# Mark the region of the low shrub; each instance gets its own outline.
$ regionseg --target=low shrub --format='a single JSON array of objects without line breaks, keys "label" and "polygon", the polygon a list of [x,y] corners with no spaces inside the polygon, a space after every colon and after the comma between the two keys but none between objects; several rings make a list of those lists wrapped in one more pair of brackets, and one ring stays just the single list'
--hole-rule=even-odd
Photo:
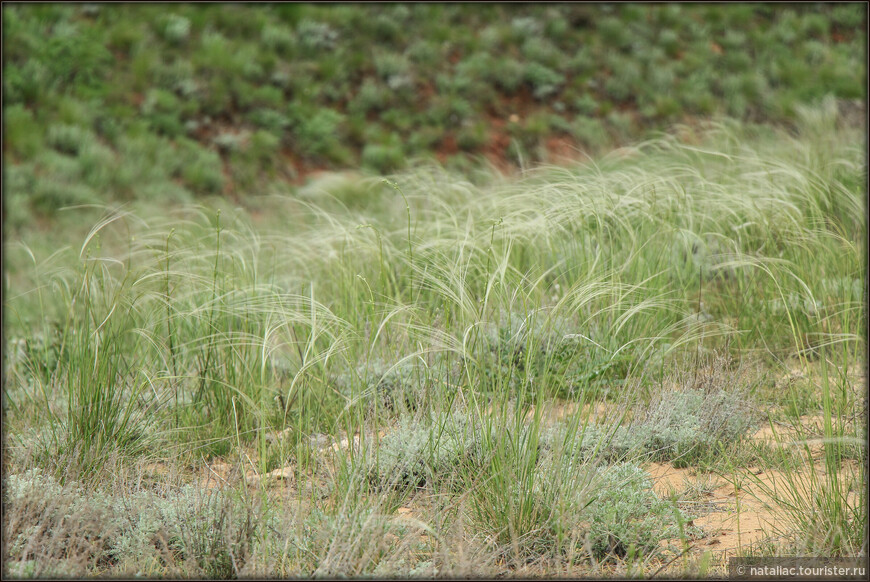
[{"label": "low shrub", "polygon": [[180,45],[186,42],[190,36],[191,28],[191,23],[189,19],[183,16],[176,14],[168,14],[163,21],[162,25],[159,30],[162,37],[171,44]]},{"label": "low shrub", "polygon": [[224,188],[224,179],[221,160],[217,153],[199,147],[195,147],[187,151],[187,158],[181,170],[181,175],[185,183],[193,192],[201,194],[219,194]]},{"label": "low shrub", "polygon": [[[34,119],[33,113],[20,104],[4,107],[4,142],[8,143],[13,153],[24,158],[30,158],[37,154],[43,146],[42,126]],[[81,145],[74,139],[73,147],[77,148]]]},{"label": "low shrub", "polygon": [[49,127],[47,133],[46,140],[49,145],[61,153],[76,156],[87,145],[93,141],[94,137],[90,131],[79,126],[62,124],[57,124]]},{"label": "low shrub", "polygon": [[364,146],[361,156],[361,164],[379,173],[385,174],[400,168],[404,165],[405,159],[400,140],[393,134],[387,143],[381,144],[368,144]]},{"label": "low shrub", "polygon": [[[658,395],[650,404],[636,412],[629,424],[610,428],[592,423],[585,426],[580,438],[574,439],[568,454],[586,460],[596,457],[610,462],[628,460],[638,457],[671,463],[676,467],[698,466],[715,460],[726,449],[740,442],[758,422],[744,390],[739,388],[720,359],[712,373],[702,375],[701,385],[693,386],[692,379],[683,379],[681,389]],[[545,439],[550,448],[556,448],[563,434],[556,430]]]},{"label": "low shrub", "polygon": [[600,469],[594,482],[595,497],[589,503],[581,518],[586,530],[585,535],[589,541],[592,553],[599,560],[638,557],[648,558],[662,552],[662,544],[686,536],[696,536],[702,533],[698,527],[684,525],[691,521],[691,516],[686,515],[673,503],[659,497],[653,489],[652,480],[644,470],[635,464],[628,463]]},{"label": "low shrub", "polygon": [[379,440],[379,446],[370,448],[367,454],[367,479],[370,486],[378,490],[389,489],[407,490],[432,485],[468,484],[468,478],[476,478],[478,466],[483,460],[483,447],[479,430],[475,429],[470,417],[462,412],[422,420],[406,418],[393,430]]},{"label": "low shrub", "polygon": [[8,552],[9,564],[36,575],[55,575],[78,576],[93,575],[109,567],[115,572],[143,575],[166,572],[221,579],[236,578],[250,552],[255,533],[262,525],[257,523],[250,507],[219,491],[200,490],[189,484],[161,495],[141,490],[115,496],[102,491],[86,490],[75,482],[63,485],[36,470],[24,473],[9,476],[6,501],[11,516]]},{"label": "low shrub", "polygon": [[536,62],[532,62],[525,66],[524,80],[531,85],[533,95],[536,99],[541,100],[547,99],[557,93],[565,81],[565,76],[546,66]]}]

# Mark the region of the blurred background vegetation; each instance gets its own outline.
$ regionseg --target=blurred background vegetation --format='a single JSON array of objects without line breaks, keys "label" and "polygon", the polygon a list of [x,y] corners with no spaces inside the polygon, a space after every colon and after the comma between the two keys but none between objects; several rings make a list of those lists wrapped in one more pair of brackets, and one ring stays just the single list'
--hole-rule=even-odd
[{"label": "blurred background vegetation", "polygon": [[401,4],[379,5],[24,4],[3,6],[4,181],[6,226],[14,232],[51,224],[59,208],[122,202],[187,203],[206,196],[224,196],[235,203],[277,187],[299,186],[315,170],[360,168],[387,173],[428,157],[459,170],[484,162],[502,169],[596,153],[683,124],[721,114],[752,123],[790,124],[798,105],[830,95],[862,109],[866,83],[866,7],[863,3],[837,4],[649,5],[482,5]]}]

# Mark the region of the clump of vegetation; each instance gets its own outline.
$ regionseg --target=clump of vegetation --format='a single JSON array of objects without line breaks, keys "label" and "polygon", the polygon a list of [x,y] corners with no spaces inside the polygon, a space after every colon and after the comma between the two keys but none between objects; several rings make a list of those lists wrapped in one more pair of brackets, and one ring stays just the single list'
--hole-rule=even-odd
[{"label": "clump of vegetation", "polygon": [[743,394],[719,389],[712,392],[696,390],[682,390],[659,397],[653,405],[639,416],[638,420],[625,428],[625,435],[620,435],[623,443],[634,441],[639,447],[657,460],[670,461],[677,467],[694,466],[700,462],[718,456],[731,445],[741,440],[758,421]]},{"label": "clump of vegetation", "polygon": [[476,465],[483,462],[482,456],[483,452],[480,433],[467,413],[454,413],[425,420],[403,419],[397,428],[380,439],[377,448],[370,451],[367,459],[369,483],[376,488],[406,490],[435,484],[444,485],[469,473],[474,473]]},{"label": "clump of vegetation", "polygon": [[348,397],[361,402],[369,403],[368,409],[372,413],[378,410],[395,414],[406,412],[413,413],[419,409],[433,389],[433,381],[430,377],[431,373],[418,358],[406,358],[394,364],[380,360],[373,361],[351,373],[346,373],[336,378],[337,383],[343,387],[343,391]]},{"label": "clump of vegetation", "polygon": [[73,481],[62,486],[53,478],[35,469],[9,477],[6,502],[11,518],[9,533],[9,566],[23,576],[61,575],[66,576],[94,575],[111,566],[115,571],[147,576],[161,570],[228,579],[237,575],[250,551],[255,531],[263,526],[241,502],[219,491],[205,492],[189,484],[164,496],[148,491],[125,493],[118,497],[96,490],[86,489]]},{"label": "clump of vegetation", "polygon": [[581,522],[587,524],[586,535],[596,559],[633,557],[646,559],[662,551],[662,542],[677,542],[703,534],[699,528],[687,525],[693,516],[687,515],[672,502],[661,498],[654,491],[650,477],[642,468],[634,464],[627,463],[600,470],[595,482],[595,490],[599,492],[590,502]]},{"label": "clump of vegetation", "polygon": [[[582,438],[576,439],[568,453],[582,459],[600,458],[611,461],[624,460],[640,456],[663,462],[670,462],[676,467],[687,467],[712,462],[744,439],[750,430],[758,425],[760,419],[745,388],[741,389],[727,363],[728,359],[720,355],[710,369],[696,376],[682,375],[682,381],[675,390],[657,393],[648,405],[634,408],[633,415],[628,423],[614,427],[592,423],[585,424],[581,433]],[[564,437],[564,429],[555,428],[546,434],[545,442],[554,449]]]},{"label": "clump of vegetation", "polygon": [[631,357],[630,349],[617,354],[597,342],[595,337],[609,344],[613,339],[604,339],[593,325],[583,329],[566,318],[541,312],[524,315],[514,312],[502,312],[496,323],[489,323],[483,330],[478,364],[484,378],[507,380],[507,386],[494,386],[495,390],[509,389],[514,391],[530,382],[540,382],[555,394],[565,396],[582,395],[589,398],[605,395],[626,377]]},{"label": "clump of vegetation", "polygon": [[[483,483],[483,493],[492,497],[488,504],[478,498],[475,513],[485,531],[492,531],[503,553],[522,563],[545,556],[561,562],[580,563],[589,561],[653,560],[690,538],[704,535],[700,528],[686,525],[693,519],[674,503],[655,494],[649,475],[638,465],[629,461],[611,465],[602,464],[603,455],[573,455],[570,451],[581,449],[580,442],[600,447],[599,434],[587,429],[571,433],[561,433],[559,443],[552,439],[552,431],[542,432],[541,455],[534,452],[500,459],[502,463],[510,458],[515,462],[500,469],[520,481],[511,483],[501,481],[485,472],[482,478],[493,478],[506,489],[497,492]],[[496,445],[494,459],[501,458]],[[529,434],[534,434],[535,428],[531,426]]]}]

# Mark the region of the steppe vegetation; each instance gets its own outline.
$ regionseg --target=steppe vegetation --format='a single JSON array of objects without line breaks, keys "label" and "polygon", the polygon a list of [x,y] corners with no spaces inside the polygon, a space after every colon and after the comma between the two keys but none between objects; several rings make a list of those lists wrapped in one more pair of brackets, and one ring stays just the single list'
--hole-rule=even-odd
[{"label": "steppe vegetation", "polygon": [[[4,571],[10,576],[371,577],[722,575],[728,555],[866,556],[866,183],[866,118],[863,111],[865,7],[840,3],[811,9],[757,5],[348,6],[4,6],[4,233]],[[550,140],[555,137],[588,154],[556,165]]]}]

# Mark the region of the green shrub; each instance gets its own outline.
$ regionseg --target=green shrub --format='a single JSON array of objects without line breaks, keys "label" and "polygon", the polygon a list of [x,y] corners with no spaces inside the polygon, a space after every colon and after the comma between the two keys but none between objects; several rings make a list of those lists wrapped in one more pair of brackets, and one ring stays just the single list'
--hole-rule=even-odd
[{"label": "green shrub", "polygon": [[485,51],[492,53],[497,51],[502,44],[504,40],[508,35],[505,31],[504,26],[495,24],[489,24],[480,31],[479,38],[481,44],[481,48]]},{"label": "green shrub", "polygon": [[264,86],[258,86],[254,87],[250,95],[249,101],[251,106],[264,108],[279,109],[283,107],[285,103],[285,99],[283,91],[276,87],[266,85]]},{"label": "green shrub", "polygon": [[545,28],[546,37],[553,39],[556,41],[563,41],[568,39],[571,28],[569,21],[557,12],[553,12],[548,19]]},{"label": "green shrub", "polygon": [[796,14],[793,10],[783,10],[780,14],[772,28],[771,33],[776,40],[786,45],[792,44],[798,37],[799,33],[798,18]]},{"label": "green shrub", "polygon": [[412,152],[419,153],[430,151],[444,138],[444,132],[441,127],[425,125],[418,128],[408,139],[408,150]]},{"label": "green shrub", "polygon": [[586,145],[593,148],[600,148],[606,145],[609,140],[609,136],[603,123],[598,118],[578,116],[571,125],[571,133],[577,140]]},{"label": "green shrub", "polygon": [[217,76],[214,76],[209,79],[208,84],[204,89],[201,103],[202,111],[205,115],[217,117],[232,106],[232,93],[227,81]]},{"label": "green shrub", "polygon": [[628,463],[600,470],[595,481],[595,489],[598,493],[590,503],[583,516],[588,522],[588,536],[593,554],[600,560],[617,558],[636,557],[648,558],[661,552],[663,542],[678,540],[687,529],[689,535],[700,535],[700,529],[681,525],[691,521],[691,517],[686,515],[671,502],[660,498],[654,491],[652,481],[647,473],[636,465]]},{"label": "green shrub", "polygon": [[838,25],[846,29],[857,29],[861,24],[865,22],[865,13],[859,4],[839,4],[833,7],[831,14],[832,21]]},{"label": "green shrub", "polygon": [[159,29],[162,38],[171,44],[180,45],[186,42],[190,36],[191,26],[190,20],[186,17],[175,14],[169,14],[163,20],[162,24]]},{"label": "green shrub", "polygon": [[561,74],[545,66],[538,63],[530,63],[525,67],[524,76],[525,81],[531,85],[534,97],[539,100],[543,100],[548,98],[558,92],[565,81],[565,77]]},{"label": "green shrub", "polygon": [[313,55],[318,51],[328,51],[334,48],[338,40],[338,33],[329,24],[306,19],[299,22],[296,29],[296,34],[300,46],[308,56]]},{"label": "green shrub", "polygon": [[388,106],[391,100],[391,96],[388,90],[377,82],[367,78],[360,86],[356,95],[349,103],[348,108],[351,113],[364,114],[374,111],[382,110]]},{"label": "green shrub", "polygon": [[172,137],[184,134],[184,126],[180,118],[180,100],[172,93],[163,89],[152,89],[146,95],[141,107],[141,112],[156,133]]},{"label": "green shrub", "polygon": [[741,73],[751,68],[752,60],[750,56],[744,52],[735,50],[731,50],[722,55],[720,59],[726,70],[736,73]]},{"label": "green shrub", "polygon": [[564,58],[559,49],[548,40],[540,37],[532,37],[525,39],[520,50],[523,57],[530,62],[535,62],[550,68],[557,68],[561,66],[561,62]]},{"label": "green shrub", "polygon": [[107,33],[107,44],[111,50],[119,52],[129,58],[141,44],[145,41],[146,37],[145,33],[141,24],[135,25],[129,22],[121,21],[109,27]]},{"label": "green shrub", "polygon": [[5,105],[39,103],[47,93],[53,90],[53,85],[50,81],[50,73],[48,67],[35,58],[29,60],[22,64],[11,64],[4,66],[3,77],[3,90]]},{"label": "green shrub", "polygon": [[317,158],[328,158],[335,155],[340,144],[339,139],[340,126],[343,124],[345,117],[333,109],[321,108],[308,115],[297,113],[292,136],[294,140],[294,146],[301,154]]},{"label": "green shrub", "polygon": [[713,113],[716,107],[716,99],[711,91],[712,79],[706,72],[692,74],[680,82],[679,86],[680,90],[679,92],[680,98],[684,104],[689,110],[704,114],[708,114]]},{"label": "green shrub", "polygon": [[234,56],[234,67],[243,79],[256,84],[265,82],[268,78],[266,68],[264,64],[270,60],[263,52],[259,51],[257,47],[247,44],[242,46]]},{"label": "green shrub", "polygon": [[612,111],[607,115],[606,120],[608,124],[619,140],[623,140],[634,132],[635,128],[635,122],[632,116],[629,112]]},{"label": "green shrub", "polygon": [[599,104],[593,95],[587,92],[585,93],[574,101],[573,106],[578,113],[584,116],[590,117],[596,115],[598,112]]},{"label": "green shrub", "polygon": [[155,204],[192,204],[195,200],[193,194],[183,186],[173,181],[167,181],[163,182],[150,182],[137,186],[136,191],[136,197],[148,203]]},{"label": "green shrub", "polygon": [[405,53],[411,62],[428,67],[433,67],[440,63],[441,53],[437,45],[431,41],[425,38],[418,38],[408,48]]},{"label": "green shrub", "polygon": [[470,80],[475,78],[482,79],[495,79],[499,75],[493,70],[496,65],[496,61],[490,54],[483,52],[478,52],[467,57],[460,62],[455,67],[455,76]]},{"label": "green shrub", "polygon": [[[498,73],[494,75],[493,83],[508,94],[513,94],[520,86],[526,77],[527,72],[525,66],[520,62],[508,56],[497,61],[495,65],[495,70]],[[542,79],[546,82],[547,78]]]},{"label": "green shrub", "polygon": [[59,124],[50,126],[47,133],[46,140],[49,146],[62,153],[75,156],[85,147],[94,141],[93,133],[79,126]]},{"label": "green shrub", "polygon": [[50,178],[37,179],[31,201],[31,205],[34,211],[46,216],[54,216],[58,210],[63,208],[91,204],[99,204],[102,200],[101,196],[94,190],[82,184],[61,182]]},{"label": "green shrub", "polygon": [[608,16],[600,19],[597,23],[597,30],[601,36],[602,40],[609,46],[624,50],[629,48],[634,39],[629,27],[623,21],[616,17]]},{"label": "green shrub", "polygon": [[625,59],[616,59],[613,63],[613,69],[609,78],[605,81],[604,88],[608,96],[614,100],[620,102],[629,100],[633,96],[640,86],[642,77],[640,68],[635,62]]},{"label": "green shrub", "polygon": [[247,114],[248,120],[255,126],[269,132],[278,137],[282,136],[287,128],[290,126],[290,121],[287,116],[276,110],[267,108],[258,108]]},{"label": "green shrub", "polygon": [[[336,380],[348,397],[356,397],[370,403],[370,412],[375,412],[376,409],[385,412],[399,413],[417,410],[432,386],[427,370],[421,366],[418,360],[410,359],[393,364],[380,360],[376,360],[350,374],[343,375]],[[354,396],[354,387],[360,385],[360,393]],[[339,194],[343,199],[348,196]]]},{"label": "green shrub", "polygon": [[380,117],[381,123],[387,128],[397,130],[400,134],[405,134],[412,130],[415,120],[408,112],[398,109],[391,109],[383,113]]},{"label": "green shrub", "polygon": [[216,152],[206,150],[198,146],[193,146],[186,149],[184,162],[180,172],[186,186],[194,192],[201,194],[217,194],[221,192],[224,186],[223,165],[220,158]]},{"label": "green shrub", "polygon": [[[3,114],[4,118],[4,141],[13,153],[24,158],[31,158],[39,152],[43,145],[42,127],[34,118],[33,113],[20,104],[5,107]],[[73,143],[65,144],[77,150],[81,145],[78,140],[72,140]]]},{"label": "green shrub", "polygon": [[522,16],[511,19],[510,26],[515,40],[521,41],[531,37],[539,36],[543,30],[543,25],[539,19],[529,16]]},{"label": "green shrub", "polygon": [[709,392],[685,390],[668,394],[651,405],[638,424],[627,429],[634,437],[643,443],[643,447],[657,459],[672,462],[676,467],[693,466],[700,460],[718,454],[719,448],[741,440],[756,420],[741,394],[718,389]]},{"label": "green shrub", "polygon": [[106,49],[99,29],[88,27],[79,28],[78,26],[64,23],[54,27],[53,32],[46,40],[43,46],[42,61],[47,67],[50,75],[61,86],[95,87],[105,80],[106,73],[111,70],[112,54]]},{"label": "green shrub", "polygon": [[480,122],[463,126],[457,135],[457,145],[462,149],[466,151],[474,151],[486,144],[488,140],[488,133],[486,124]]},{"label": "green shrub", "polygon": [[192,570],[205,576],[223,579],[233,577],[243,565],[258,526],[246,508],[235,499],[219,491],[203,491],[191,485],[186,485],[164,499],[145,492],[112,501],[112,511],[117,534],[111,549],[111,555],[117,559],[141,566],[158,560],[161,541]]},{"label": "green shrub", "polygon": [[291,29],[283,25],[277,25],[269,24],[263,27],[260,37],[263,44],[267,49],[274,51],[285,57],[292,56],[295,45],[295,38]]},{"label": "green shrub", "polygon": [[831,19],[829,15],[806,12],[801,19],[801,33],[817,38],[825,38],[829,35]]},{"label": "green shrub", "polygon": [[676,75],[672,68],[668,66],[652,66],[646,75],[652,95],[656,97],[672,92],[676,79]]},{"label": "green shrub", "polygon": [[79,165],[82,178],[87,185],[99,191],[104,191],[110,187],[117,162],[115,152],[111,149],[95,141],[83,149],[79,155]]},{"label": "green shrub", "polygon": [[391,134],[387,142],[382,144],[366,144],[362,150],[361,159],[361,163],[365,166],[379,173],[385,174],[395,170],[403,166],[405,161],[401,140],[395,134]]},{"label": "green shrub", "polygon": [[655,97],[654,106],[655,116],[662,119],[672,119],[678,116],[682,110],[680,103],[676,98],[667,95],[663,96]]},{"label": "green shrub", "polygon": [[89,500],[80,486],[74,482],[64,486],[52,477],[34,469],[21,474],[8,475],[4,492],[4,507],[14,517],[7,532],[7,553],[8,565],[14,565],[35,576],[82,576],[110,551],[108,537],[114,532],[107,522],[110,518],[108,505],[100,496]]},{"label": "green shrub", "polygon": [[212,143],[220,153],[236,153],[247,149],[249,138],[249,132],[243,132],[237,133],[233,132],[222,132],[211,139]]},{"label": "green shrub", "polygon": [[545,387],[553,393],[575,396],[602,382],[612,382],[625,373],[622,359],[610,359],[604,350],[595,346],[595,334],[590,328],[579,334],[571,322],[562,318],[550,318],[543,316],[533,316],[525,317],[518,313],[501,313],[495,321],[484,327],[479,351],[474,365],[478,370],[482,381],[481,388],[489,388],[498,391],[507,389],[514,390],[531,383]]},{"label": "green shrub", "polygon": [[680,48],[680,39],[677,31],[669,29],[664,29],[659,34],[659,44],[665,51],[668,56],[672,58],[676,57]]},{"label": "green shrub", "polygon": [[414,81],[411,71],[410,61],[403,55],[390,52],[376,52],[374,56],[374,62],[375,70],[379,78],[386,84],[389,89],[395,91],[412,88]]},{"label": "green shrub", "polygon": [[381,42],[389,44],[397,42],[403,35],[403,29],[400,21],[387,14],[378,14],[374,19],[373,24],[373,30],[375,38]]},{"label": "green shrub", "polygon": [[4,169],[3,184],[5,195],[5,217],[7,224],[13,228],[18,228],[30,222],[30,203],[37,181],[32,164],[11,164]]},{"label": "green shrub", "polygon": [[598,71],[599,63],[593,50],[588,46],[584,46],[578,50],[568,58],[565,64],[566,71],[577,75],[592,75]]},{"label": "green shrub", "polygon": [[262,169],[271,167],[274,162],[276,156],[280,150],[280,137],[276,136],[274,132],[265,130],[257,130],[251,137],[251,143],[249,151],[252,159],[256,160]]}]

